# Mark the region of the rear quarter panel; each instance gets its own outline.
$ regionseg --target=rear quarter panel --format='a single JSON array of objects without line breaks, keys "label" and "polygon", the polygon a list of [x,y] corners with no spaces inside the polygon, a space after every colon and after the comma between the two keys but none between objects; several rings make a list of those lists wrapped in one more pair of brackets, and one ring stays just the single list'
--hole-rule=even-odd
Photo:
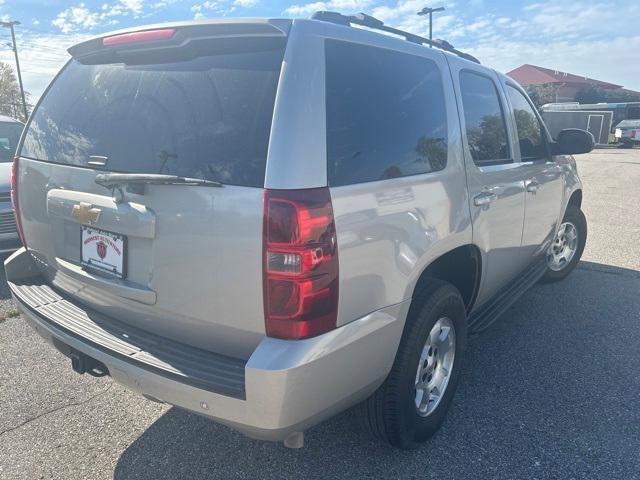
[{"label": "rear quarter panel", "polygon": [[[307,80],[312,92],[300,101],[297,115],[278,118],[284,111],[284,99],[278,100],[268,166],[267,186],[271,188],[293,188],[323,186],[327,184],[326,163],[326,133],[324,69],[324,39],[329,38],[371,45],[429,58],[440,67],[446,103],[448,131],[448,161],[445,169],[438,172],[346,186],[332,187],[331,192],[337,231],[340,280],[338,325],[342,325],[375,311],[411,298],[416,283],[423,270],[435,259],[454,248],[471,242],[472,235],[457,109],[448,66],[442,52],[411,44],[405,41],[361,30],[316,22],[297,22],[292,29],[288,53],[290,61],[296,55],[305,54],[305,59],[296,65],[296,76]],[[292,41],[305,29],[305,48],[296,53]],[[299,133],[306,142],[299,139],[286,145],[276,139],[286,132],[289,138]],[[312,119],[300,114],[300,110],[318,115]],[[296,97],[287,97],[287,110]],[[285,67],[283,76],[293,75]],[[288,170],[279,166],[276,174],[276,164],[287,166]],[[281,86],[287,84],[284,77]]]}]

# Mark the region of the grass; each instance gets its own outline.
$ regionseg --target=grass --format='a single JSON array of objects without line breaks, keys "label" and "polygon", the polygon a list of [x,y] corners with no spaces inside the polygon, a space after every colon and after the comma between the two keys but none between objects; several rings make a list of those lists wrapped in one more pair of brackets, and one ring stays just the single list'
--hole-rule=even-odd
[{"label": "grass", "polygon": [[12,318],[16,317],[20,315],[18,311],[15,309],[13,309],[3,314],[0,314],[0,323],[11,318]]}]

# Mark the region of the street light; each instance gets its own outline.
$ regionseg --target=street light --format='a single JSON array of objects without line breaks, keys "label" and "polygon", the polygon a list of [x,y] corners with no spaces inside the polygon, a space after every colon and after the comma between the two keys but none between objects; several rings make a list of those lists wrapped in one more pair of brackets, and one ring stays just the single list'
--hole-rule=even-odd
[{"label": "street light", "polygon": [[11,46],[15,57],[17,74],[20,88],[24,113],[24,119],[26,123],[28,116],[25,96],[21,74],[17,48],[14,29],[14,25],[20,25],[20,21],[0,21],[0,26],[6,28],[10,28],[11,32],[12,42]]},{"label": "street light", "polygon": [[[428,14],[429,16],[429,40],[432,41],[432,31],[433,17],[433,13],[436,12],[444,11],[445,9],[444,7],[440,7],[436,8],[425,7],[421,11],[417,12],[417,15],[421,15],[420,16]],[[429,46],[432,47],[432,45]]]}]

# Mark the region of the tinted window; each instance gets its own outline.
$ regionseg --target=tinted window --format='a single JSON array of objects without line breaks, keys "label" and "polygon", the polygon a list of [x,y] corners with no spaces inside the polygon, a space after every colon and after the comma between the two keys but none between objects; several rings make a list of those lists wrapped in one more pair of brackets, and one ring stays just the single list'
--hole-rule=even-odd
[{"label": "tinted window", "polygon": [[497,90],[494,83],[491,79],[474,73],[463,71],[460,75],[460,81],[467,139],[472,158],[478,166],[511,163],[508,145],[506,125]]},{"label": "tinted window", "polygon": [[521,158],[523,161],[543,158],[547,156],[546,146],[542,132],[540,123],[533,109],[530,104],[521,92],[508,85],[507,90],[513,109],[517,130],[520,148]]},{"label": "tinted window", "polygon": [[381,49],[335,41],[326,41],[326,97],[328,176],[330,185],[342,185],[380,180],[441,170],[445,167],[447,159],[447,132],[446,115],[441,75],[436,64],[428,59]]},{"label": "tinted window", "polygon": [[19,123],[4,122],[0,122],[0,162],[8,162],[12,161],[23,129],[23,125]]},{"label": "tinted window", "polygon": [[204,56],[180,62],[132,66],[120,64],[84,65],[74,60],[61,73],[38,108],[29,128],[21,154],[27,157],[59,163],[85,166],[90,155],[108,156],[107,169],[119,172],[168,174],[216,180],[229,184],[263,186],[267,150],[277,84],[283,53],[279,50]]}]

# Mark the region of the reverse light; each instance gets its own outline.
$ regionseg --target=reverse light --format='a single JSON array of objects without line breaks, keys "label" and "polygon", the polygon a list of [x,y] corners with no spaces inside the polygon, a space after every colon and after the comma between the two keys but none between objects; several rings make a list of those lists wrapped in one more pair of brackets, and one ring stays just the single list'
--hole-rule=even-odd
[{"label": "reverse light", "polygon": [[18,193],[18,177],[19,157],[15,156],[13,161],[11,171],[10,180],[11,198],[16,224],[17,231],[21,241],[26,248],[26,244],[21,222],[21,217],[19,208]]},{"label": "reverse light", "polygon": [[266,332],[268,336],[286,339],[301,339],[318,335],[336,328],[338,297],[338,260],[335,225],[330,195],[328,187],[302,190],[266,190],[264,201],[263,263],[263,283]]},{"label": "reverse light", "polygon": [[176,32],[176,28],[169,28],[167,29],[159,29],[119,34],[103,38],[102,42],[104,47],[116,46],[164,40],[171,39]]}]

